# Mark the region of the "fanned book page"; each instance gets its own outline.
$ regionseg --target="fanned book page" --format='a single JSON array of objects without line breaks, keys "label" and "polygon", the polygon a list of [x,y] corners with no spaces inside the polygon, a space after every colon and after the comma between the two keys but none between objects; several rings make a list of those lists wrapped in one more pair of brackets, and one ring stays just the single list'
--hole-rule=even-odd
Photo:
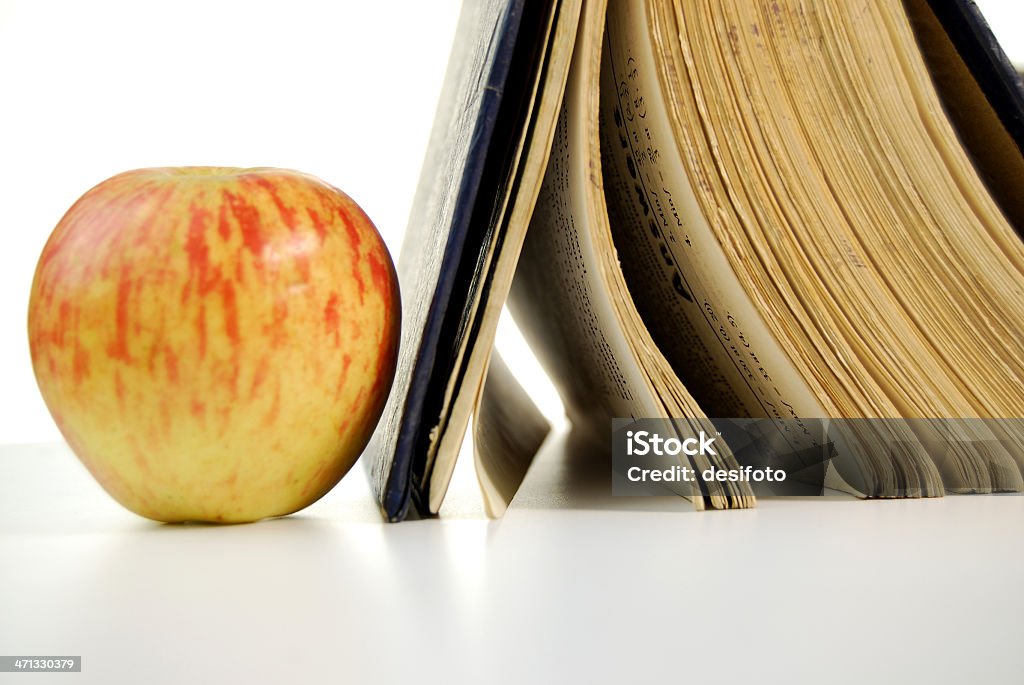
[{"label": "fanned book page", "polygon": [[[611,420],[615,417],[681,417],[684,431],[714,430],[682,384],[674,376],[643,325],[630,298],[618,264],[604,199],[598,131],[598,96],[605,3],[588,1],[544,183],[527,237],[510,298],[510,308],[518,324],[560,390],[575,429],[594,443],[594,458],[604,458],[610,445]],[[753,499],[744,484],[729,484],[714,494],[683,483],[674,492],[692,499],[698,507],[728,508],[752,505]],[[736,466],[727,448],[716,454],[694,455],[690,461],[698,470]]]},{"label": "fanned book page", "polygon": [[496,350],[491,358],[485,383],[481,386],[473,416],[473,431],[475,468],[487,514],[494,519],[502,516],[523,482],[528,469],[550,430],[548,422],[516,379],[513,372],[505,363]]}]

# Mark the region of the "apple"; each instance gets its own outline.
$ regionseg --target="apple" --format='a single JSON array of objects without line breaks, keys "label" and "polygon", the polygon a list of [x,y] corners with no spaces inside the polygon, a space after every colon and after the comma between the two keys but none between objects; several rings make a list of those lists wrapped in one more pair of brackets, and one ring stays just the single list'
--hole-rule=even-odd
[{"label": "apple", "polygon": [[310,175],[288,170],[185,167],[142,169],[119,174],[91,189],[72,206],[52,233],[39,260],[31,292],[28,323],[32,362],[42,397],[70,447],[106,491],[129,510],[158,521],[246,522],[296,512],[320,498],[340,480],[362,452],[381,414],[394,375],[400,324],[399,288],[392,260],[377,230],[358,205],[345,194]]}]

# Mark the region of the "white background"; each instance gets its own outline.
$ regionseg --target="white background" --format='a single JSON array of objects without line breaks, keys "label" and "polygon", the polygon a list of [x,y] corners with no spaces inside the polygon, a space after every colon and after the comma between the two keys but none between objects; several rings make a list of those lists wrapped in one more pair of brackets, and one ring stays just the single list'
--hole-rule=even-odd
[{"label": "white background", "polygon": [[[120,171],[138,167],[174,165],[275,166],[308,171],[345,190],[365,208],[397,257],[457,20],[459,0],[233,2],[185,0],[175,2],[0,0],[0,228],[4,236],[0,267],[0,443],[44,442],[61,440],[36,389],[29,358],[26,331],[27,303],[36,260],[50,231],[73,201],[91,186]],[[1024,11],[1017,0],[988,0],[980,3],[1014,61],[1024,63],[1024,44],[1017,39]],[[549,399],[547,411],[558,411]]]}]

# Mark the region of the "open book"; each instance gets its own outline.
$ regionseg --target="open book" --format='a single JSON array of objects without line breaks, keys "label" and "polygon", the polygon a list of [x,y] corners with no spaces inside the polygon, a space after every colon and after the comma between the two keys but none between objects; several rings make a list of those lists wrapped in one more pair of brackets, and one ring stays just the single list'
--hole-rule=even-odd
[{"label": "open book", "polygon": [[[1024,111],[1021,84],[971,2],[680,0],[494,0],[466,3],[399,266],[404,312],[399,368],[391,398],[367,454],[377,495],[388,519],[438,512],[467,428],[472,419],[477,471],[490,513],[499,515],[511,499],[549,426],[492,349],[498,316],[505,303],[560,391],[573,427],[603,459],[633,421],[661,418],[674,436],[716,436],[715,449],[690,450],[674,458],[693,473],[747,471],[766,445],[781,445],[781,455],[809,455],[816,484],[868,497],[938,496],[946,492],[1019,492],[1024,486],[1024,403],[1024,249],[1017,232],[1024,224]],[[756,490],[743,479],[696,480],[670,488],[704,508],[752,507]],[[753,421],[737,438],[723,426]]]}]

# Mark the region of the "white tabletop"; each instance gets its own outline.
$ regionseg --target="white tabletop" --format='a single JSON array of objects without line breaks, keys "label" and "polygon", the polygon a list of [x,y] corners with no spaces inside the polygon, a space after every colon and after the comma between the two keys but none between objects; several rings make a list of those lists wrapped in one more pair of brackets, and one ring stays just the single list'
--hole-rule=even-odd
[{"label": "white tabletop", "polygon": [[563,438],[555,438],[543,452],[504,520],[484,519],[464,468],[440,519],[383,524],[360,468],[322,500],[299,515],[240,526],[168,526],[140,519],[110,500],[63,445],[0,447],[0,655],[81,655],[81,674],[0,674],[0,682],[159,683],[471,682],[475,683],[725,681],[763,677],[769,682],[1024,682],[1024,496],[954,497],[928,501],[762,500],[754,511],[697,513],[683,500],[612,498],[606,470],[567,466]]}]

